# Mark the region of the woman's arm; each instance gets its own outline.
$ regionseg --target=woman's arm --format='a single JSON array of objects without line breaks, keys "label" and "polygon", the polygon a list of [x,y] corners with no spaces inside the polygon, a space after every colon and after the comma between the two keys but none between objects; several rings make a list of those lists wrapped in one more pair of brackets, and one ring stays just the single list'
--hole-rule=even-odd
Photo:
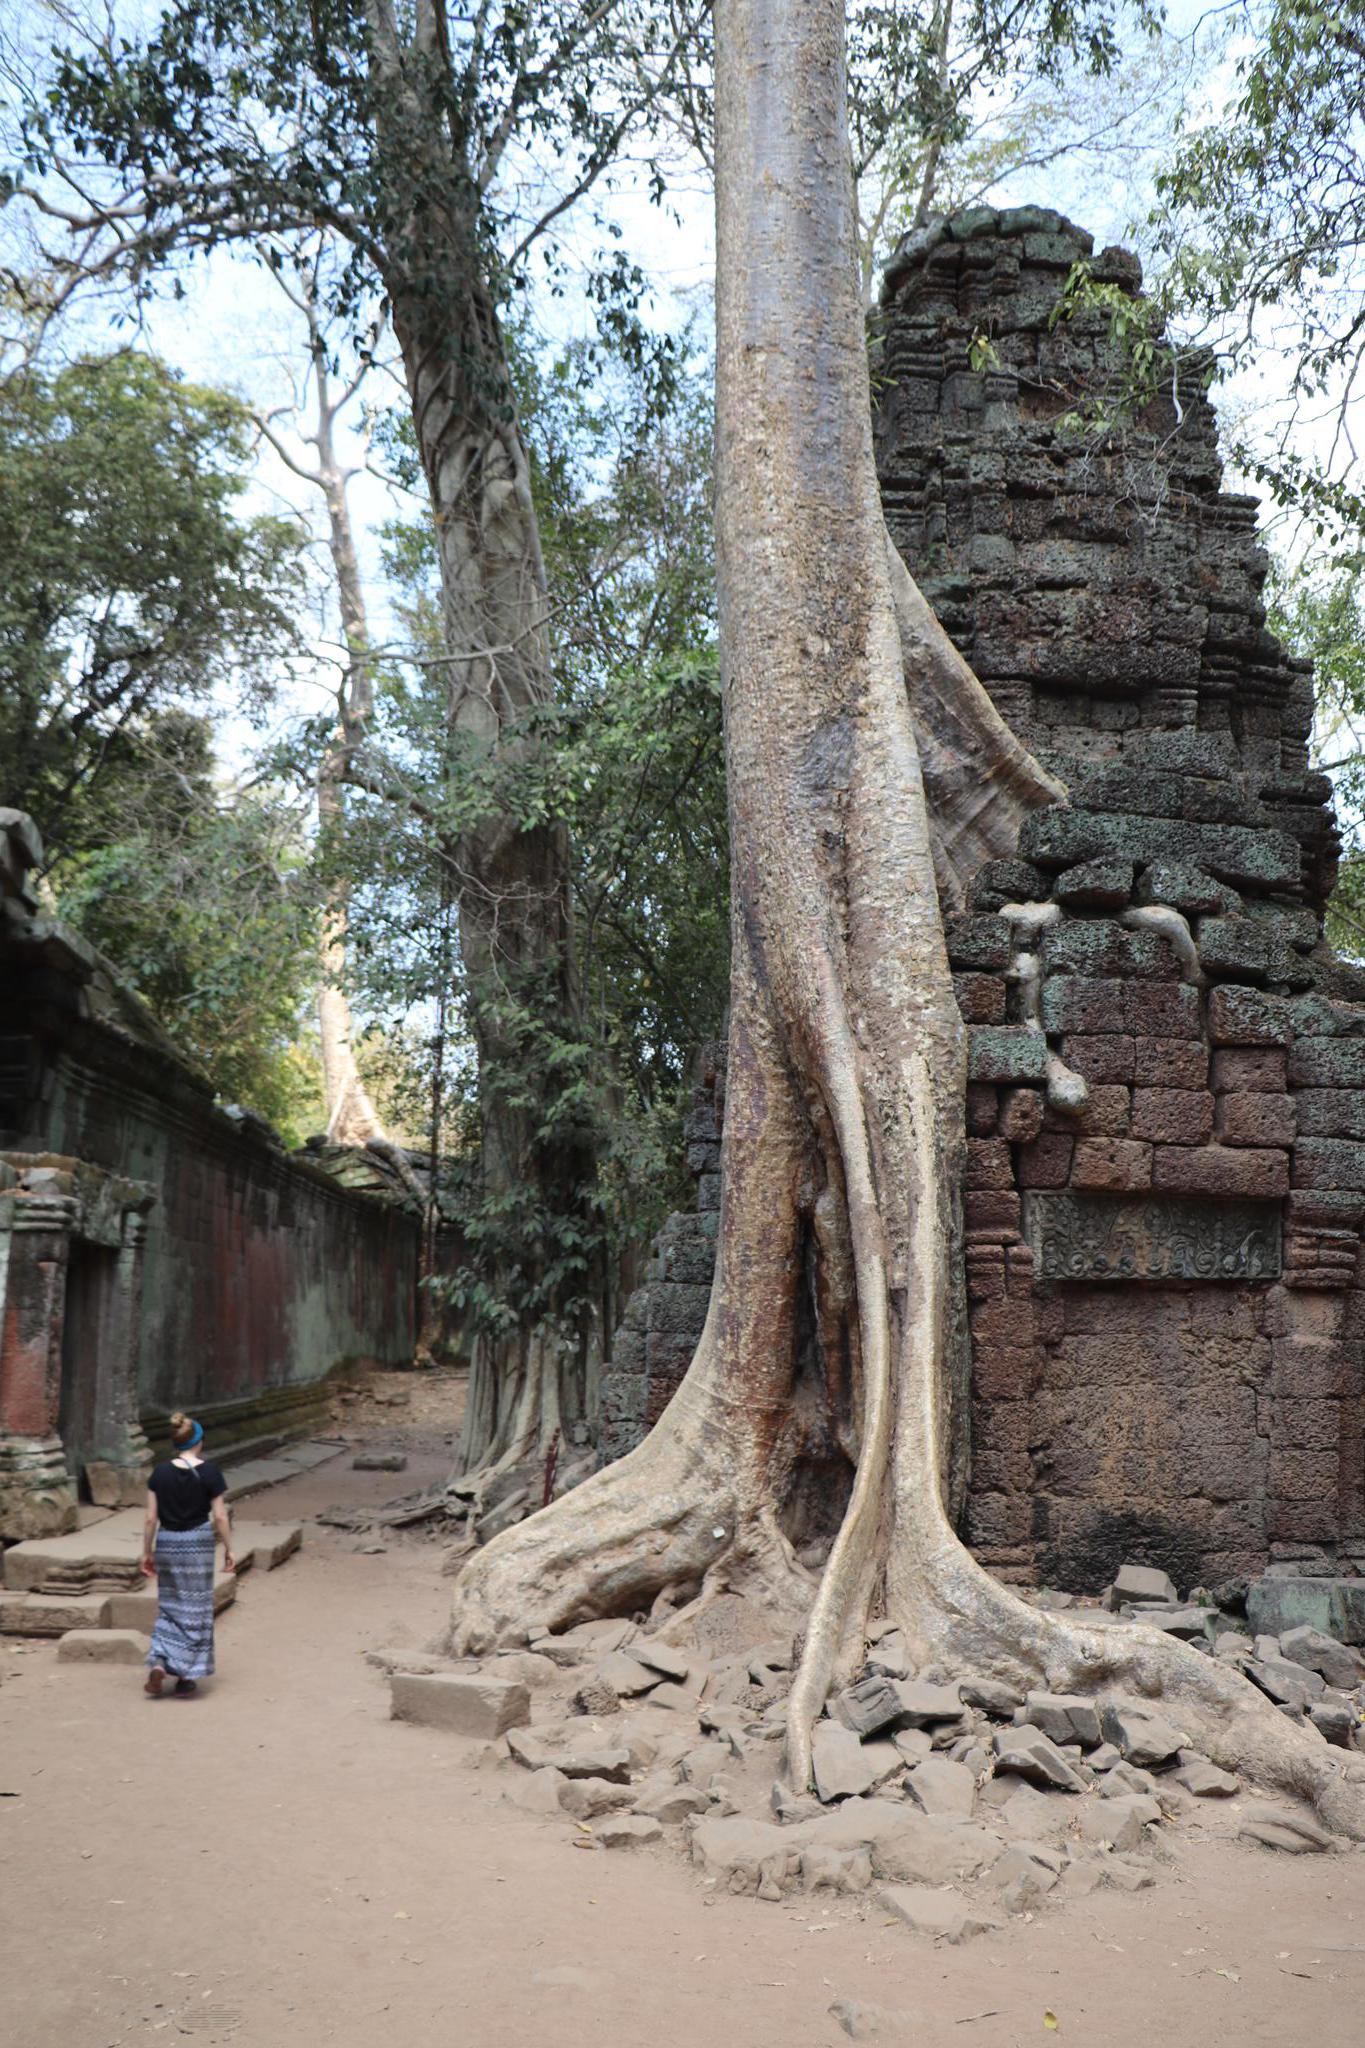
[{"label": "woman's arm", "polygon": [[224,1569],[230,1572],[235,1572],[236,1562],[231,1545],[231,1529],[226,1499],[226,1495],[219,1495],[214,1499],[212,1507],[212,1519],[216,1535],[222,1541],[224,1548]]},{"label": "woman's arm", "polygon": [[146,1495],[142,1553],[140,1568],[144,1576],[155,1577],[154,1548],[158,1522],[158,1505],[155,1493],[149,1489]]}]

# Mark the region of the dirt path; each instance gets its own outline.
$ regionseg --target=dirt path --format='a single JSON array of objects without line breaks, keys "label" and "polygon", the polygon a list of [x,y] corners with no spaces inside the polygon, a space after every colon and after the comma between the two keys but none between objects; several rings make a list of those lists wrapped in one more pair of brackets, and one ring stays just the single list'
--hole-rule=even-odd
[{"label": "dirt path", "polygon": [[[0,1800],[0,2039],[7,2048],[99,2048],[158,2039],[259,2048],[429,2048],[513,2048],[841,2048],[847,2037],[827,2011],[842,1996],[914,2011],[914,2026],[887,2037],[923,2048],[1006,2048],[1053,2039],[1090,2048],[1234,2048],[1359,2040],[1365,2003],[1365,1854],[1293,1859],[1223,1841],[1190,1846],[1152,1892],[1092,1895],[957,1949],[938,1949],[890,1926],[866,1903],[759,1902],[708,1893],[674,1853],[582,1854],[568,1819],[531,1817],[505,1800],[503,1771],[469,1768],[472,1746],[387,1719],[387,1687],[362,1654],[373,1645],[424,1643],[440,1625],[450,1592],[430,1544],[400,1538],[381,1555],[359,1555],[352,1537],[312,1528],[301,1556],[270,1576],[251,1572],[219,1632],[219,1677],[197,1702],[146,1703],[131,1669],[57,1664],[52,1648],[0,1649],[0,1790],[19,1796]],[[421,1429],[407,1475],[351,1473],[347,1458],[260,1497],[253,1516],[305,1516],[336,1500],[380,1500],[446,1469],[441,1434]]]}]

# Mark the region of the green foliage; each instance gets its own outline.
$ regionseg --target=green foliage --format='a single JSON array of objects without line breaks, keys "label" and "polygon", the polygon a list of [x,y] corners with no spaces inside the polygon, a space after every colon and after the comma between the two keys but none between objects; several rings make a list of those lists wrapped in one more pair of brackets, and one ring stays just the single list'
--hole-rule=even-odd
[{"label": "green foliage", "polygon": [[188,385],[155,358],[129,352],[80,360],[52,374],[30,371],[0,384],[0,745],[4,800],[33,814],[56,861],[103,843],[115,784],[128,795],[155,765],[167,711],[226,692],[245,702],[264,702],[297,640],[291,612],[300,593],[303,534],[294,521],[237,515],[249,450],[243,409],[226,394]]}]

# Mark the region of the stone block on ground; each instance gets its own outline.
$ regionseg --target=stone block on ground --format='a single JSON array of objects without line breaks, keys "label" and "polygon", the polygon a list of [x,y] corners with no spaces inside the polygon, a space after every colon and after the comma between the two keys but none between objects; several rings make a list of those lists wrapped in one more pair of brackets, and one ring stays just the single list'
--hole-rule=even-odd
[{"label": "stone block on ground", "polygon": [[687,1680],[691,1666],[697,1662],[696,1653],[689,1654],[663,1642],[639,1636],[631,1642],[630,1655],[664,1678],[680,1683]]},{"label": "stone block on ground", "polygon": [[971,1819],[975,1798],[975,1781],[973,1775],[963,1764],[936,1755],[928,1758],[909,1772],[906,1781],[906,1790],[910,1800],[927,1815],[964,1821]]},{"label": "stone block on ground", "polygon": [[1105,1739],[1114,1744],[1128,1762],[1143,1768],[1157,1767],[1175,1756],[1180,1748],[1188,1746],[1186,1738],[1178,1728],[1150,1709],[1130,1701],[1113,1701],[1105,1704],[1101,1713],[1101,1724]]},{"label": "stone block on ground", "polygon": [[57,1649],[58,1662],[91,1662],[139,1665],[145,1661],[150,1645],[150,1637],[134,1630],[107,1628],[89,1628],[70,1631],[59,1638]]},{"label": "stone block on ground", "polygon": [[812,1768],[818,1795],[825,1803],[868,1792],[878,1780],[877,1760],[868,1758],[858,1734],[838,1721],[823,1720],[816,1725],[812,1737]]},{"label": "stone block on ground", "polygon": [[638,1814],[618,1815],[601,1820],[594,1829],[595,1838],[603,1848],[611,1850],[637,1848],[662,1839],[662,1826],[657,1819]]},{"label": "stone block on ground", "polygon": [[[625,1746],[606,1740],[594,1740],[591,1731],[575,1729],[572,1723],[554,1728],[533,1730],[523,1724],[509,1728],[507,1735],[509,1750],[517,1761],[532,1770],[555,1768],[568,1778],[602,1778],[622,1783],[629,1779],[630,1752]],[[526,1718],[529,1722],[529,1695]]]},{"label": "stone block on ground", "polygon": [[659,1776],[646,1781],[637,1789],[632,1801],[632,1810],[667,1825],[680,1825],[695,1816],[709,1812],[711,1804],[708,1793],[699,1786],[679,1783]]},{"label": "stone block on ground", "polygon": [[303,1522],[233,1521],[233,1546],[239,1569],[255,1567],[263,1571],[276,1569],[299,1551],[302,1542]]},{"label": "stone block on ground", "polygon": [[100,1629],[108,1625],[110,1595],[106,1593],[65,1596],[0,1592],[0,1634],[39,1637],[57,1637],[76,1630]]},{"label": "stone block on ground", "polygon": [[1023,1709],[1028,1723],[1040,1729],[1057,1745],[1078,1742],[1086,1749],[1098,1746],[1101,1739],[1098,1711],[1092,1700],[1076,1695],[1060,1695],[1031,1690],[1026,1696]]},{"label": "stone block on ground", "polygon": [[779,1899],[799,1873],[801,1849],[788,1832],[771,1823],[759,1822],[736,1816],[702,1819],[691,1836],[691,1859],[710,1876],[725,1880],[732,1891],[757,1893]]},{"label": "stone block on ground", "polygon": [[1140,1794],[1130,1794],[1123,1797],[1087,1802],[1080,1813],[1080,1828],[1083,1839],[1093,1843],[1107,1843],[1122,1854],[1140,1848],[1145,1838],[1147,1826],[1161,1821],[1161,1811],[1156,1799]]},{"label": "stone block on ground", "polygon": [[978,1934],[998,1929],[1001,1924],[998,1918],[973,1906],[958,1894],[951,1891],[911,1885],[889,1885],[881,1887],[876,1896],[876,1906],[914,1931],[956,1944]]},{"label": "stone block on ground", "polygon": [[[635,1788],[630,1784],[602,1778],[569,1778],[555,1768],[544,1772],[532,1773],[533,1777],[552,1776],[557,1780],[557,1802],[560,1809],[579,1819],[590,1820],[602,1813],[618,1811],[634,1804]],[[515,1778],[520,1781],[521,1773],[516,1773]]]},{"label": "stone block on ground", "polygon": [[873,1675],[837,1694],[832,1704],[833,1713],[840,1723],[860,1737],[877,1731],[902,1718],[903,1710],[899,1696],[890,1677]]},{"label": "stone block on ground", "polygon": [[400,1472],[406,1469],[408,1461],[405,1453],[390,1451],[361,1451],[352,1458],[352,1469],[359,1471]]},{"label": "stone block on ground", "polygon": [[1267,1656],[1247,1660],[1244,1666],[1247,1676],[1276,1704],[1291,1708],[1300,1714],[1306,1712],[1312,1700],[1324,1691],[1324,1682],[1318,1673],[1282,1656]]},{"label": "stone block on ground", "polygon": [[1281,1656],[1317,1674],[1330,1686],[1349,1692],[1365,1680],[1365,1661],[1356,1650],[1331,1636],[1304,1624],[1281,1632],[1278,1640]]},{"label": "stone block on ground", "polygon": [[1044,1788],[1077,1793],[1084,1789],[1084,1783],[1055,1745],[1039,1728],[1026,1724],[997,1731],[992,1739],[997,1773],[1015,1773]]},{"label": "stone block on ground", "polygon": [[626,1650],[610,1652],[600,1658],[594,1666],[594,1675],[602,1680],[621,1698],[631,1698],[647,1693],[660,1682],[661,1674],[644,1664]]},{"label": "stone block on ground", "polygon": [[1200,1798],[1232,1796],[1240,1790],[1240,1781],[1237,1777],[1213,1764],[1209,1759],[1197,1754],[1190,1754],[1187,1761],[1183,1754],[1181,1765],[1174,1774],[1174,1780],[1194,1796]]},{"label": "stone block on ground", "polygon": [[505,1788],[506,1797],[525,1811],[555,1814],[564,1811],[560,1793],[570,1783],[556,1770],[547,1768],[529,1773],[519,1772],[509,1774]]},{"label": "stone block on ground", "polygon": [[875,1875],[890,1880],[936,1884],[973,1877],[992,1866],[1003,1850],[999,1838],[984,1827],[931,1816],[902,1808],[899,1820],[879,1832],[869,1845]]},{"label": "stone block on ground", "polygon": [[962,1711],[962,1698],[959,1686],[938,1684],[916,1679],[892,1681],[903,1718],[912,1726],[927,1726],[960,1718]]},{"label": "stone block on ground", "polygon": [[1108,1592],[1108,1603],[1112,1608],[1122,1604],[1145,1603],[1162,1603],[1178,1607],[1179,1597],[1175,1584],[1166,1573],[1158,1568],[1126,1562],[1120,1568]]},{"label": "stone block on ground", "polygon": [[530,1693],[524,1684],[469,1675],[430,1675],[399,1672],[391,1678],[391,1717],[447,1730],[466,1736],[491,1740],[511,1730],[526,1726],[530,1720]]},{"label": "stone block on ground", "polygon": [[1100,1797],[1105,1798],[1121,1797],[1136,1794],[1151,1796],[1155,1795],[1157,1787],[1155,1778],[1147,1771],[1120,1758],[1104,1775],[1100,1784]]},{"label": "stone block on ground", "polygon": [[1259,1802],[1247,1806],[1239,1818],[1238,1831],[1240,1835],[1269,1847],[1292,1853],[1321,1853],[1334,1848],[1332,1836],[1306,1815],[1294,1810]]},{"label": "stone block on ground", "polygon": [[1267,1577],[1254,1581],[1246,1595],[1247,1623],[1253,1634],[1279,1635],[1298,1626],[1307,1626],[1321,1633],[1342,1634],[1340,1607],[1336,1593],[1340,1580],[1300,1577]]}]

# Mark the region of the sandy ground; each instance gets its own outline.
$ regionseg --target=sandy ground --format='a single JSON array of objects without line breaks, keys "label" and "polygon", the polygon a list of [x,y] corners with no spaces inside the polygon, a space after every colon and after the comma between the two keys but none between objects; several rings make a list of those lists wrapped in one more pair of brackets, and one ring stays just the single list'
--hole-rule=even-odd
[{"label": "sandy ground", "polygon": [[[673,1850],[586,1854],[574,1849],[572,1822],[526,1815],[504,1797],[508,1769],[471,1768],[476,1746],[389,1720],[386,1685],[362,1654],[373,1645],[425,1643],[439,1627],[449,1594],[435,1546],[411,1536],[365,1556],[347,1534],[309,1527],[302,1555],[274,1574],[249,1573],[218,1634],[219,1675],[194,1702],[145,1701],[135,1669],[57,1664],[52,1647],[1,1648],[0,1839],[0,2040],[6,2048],[98,2048],[159,2039],[256,2048],[454,2044],[469,2048],[840,2048],[847,2038],[827,2009],[849,1996],[914,2016],[886,2038],[924,2048],[1006,2048],[1053,2039],[1093,2048],[1226,2048],[1365,2042],[1365,1852],[1295,1859],[1217,1839],[1183,1846],[1154,1889],[1134,1896],[1101,1891],[953,1950],[892,1927],[865,1901],[763,1903],[708,1892]],[[384,1500],[445,1470],[445,1391],[429,1385],[405,1408],[353,1406],[346,1421],[374,1445],[405,1440],[412,1454],[407,1474],[354,1474],[346,1457],[255,1499],[253,1518],[307,1516],[336,1501]]]}]

